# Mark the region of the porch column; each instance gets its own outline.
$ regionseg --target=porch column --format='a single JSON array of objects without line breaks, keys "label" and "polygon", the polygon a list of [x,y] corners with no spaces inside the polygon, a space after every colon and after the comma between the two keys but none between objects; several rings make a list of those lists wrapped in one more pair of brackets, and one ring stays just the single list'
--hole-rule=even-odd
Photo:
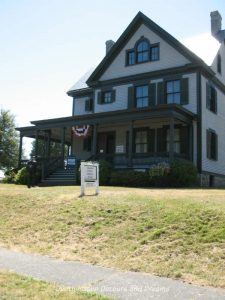
[{"label": "porch column", "polygon": [[65,127],[62,128],[61,143],[61,147],[62,161],[63,166],[64,166],[64,162],[65,150]]},{"label": "porch column", "polygon": [[35,146],[35,158],[37,161],[38,154],[38,150],[39,136],[39,130],[36,130],[35,135],[35,141],[36,139]]},{"label": "porch column", "polygon": [[171,118],[170,120],[169,129],[170,127],[170,131],[169,138],[170,136],[169,145],[169,159],[171,163],[174,159],[174,118]]},{"label": "porch column", "polygon": [[93,130],[92,143],[92,152],[91,150],[92,155],[94,158],[95,159],[96,159],[97,149],[97,134],[98,124],[94,124],[93,126]]},{"label": "porch column", "polygon": [[19,150],[18,165],[19,169],[21,165],[22,156],[22,152],[23,140],[23,136],[20,132],[20,139],[19,146]]},{"label": "porch column", "polygon": [[47,146],[46,152],[48,159],[50,157],[51,153],[51,131],[50,129],[47,133],[47,143],[46,147]]},{"label": "porch column", "polygon": [[193,162],[193,125],[190,125],[189,128],[189,160]]},{"label": "porch column", "polygon": [[128,166],[131,167],[132,167],[132,163],[133,149],[133,120],[132,120],[129,125],[129,142],[128,146],[129,144],[128,153]]}]

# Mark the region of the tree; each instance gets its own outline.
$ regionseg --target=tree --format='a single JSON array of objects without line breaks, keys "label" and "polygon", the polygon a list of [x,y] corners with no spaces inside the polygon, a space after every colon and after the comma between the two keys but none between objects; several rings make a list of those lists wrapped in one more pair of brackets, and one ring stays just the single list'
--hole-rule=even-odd
[{"label": "tree", "polygon": [[0,109],[0,169],[9,170],[14,168],[17,167],[18,159],[19,147],[19,143],[18,134],[15,129],[15,119],[13,115],[11,114],[9,110]]}]

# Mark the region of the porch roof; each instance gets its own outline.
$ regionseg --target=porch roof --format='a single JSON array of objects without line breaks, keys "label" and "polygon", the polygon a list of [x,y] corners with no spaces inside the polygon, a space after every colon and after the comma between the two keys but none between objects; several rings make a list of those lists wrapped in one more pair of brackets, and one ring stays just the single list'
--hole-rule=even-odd
[{"label": "porch roof", "polygon": [[158,105],[154,107],[141,109],[124,110],[120,110],[101,113],[95,113],[86,115],[65,117],[63,118],[47,119],[43,120],[31,121],[34,126],[16,128],[16,130],[20,131],[22,135],[27,136],[34,135],[36,130],[45,130],[53,128],[57,128],[70,127],[78,125],[86,125],[118,123],[118,122],[122,123],[131,121],[148,119],[165,118],[173,118],[189,124],[192,123],[192,120],[196,119],[197,115],[184,108],[179,105],[173,104],[167,104],[165,105]]}]

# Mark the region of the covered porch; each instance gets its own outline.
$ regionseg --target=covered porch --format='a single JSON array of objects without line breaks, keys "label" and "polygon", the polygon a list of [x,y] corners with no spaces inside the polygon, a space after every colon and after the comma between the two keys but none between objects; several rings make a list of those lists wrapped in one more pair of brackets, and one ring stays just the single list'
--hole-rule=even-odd
[{"label": "covered porch", "polygon": [[[156,107],[144,109],[123,110],[112,112],[98,113],[90,115],[75,116],[63,118],[35,121],[31,122],[33,126],[21,128],[17,128],[20,132],[20,150],[19,165],[21,162],[22,140],[24,136],[35,138],[36,142],[35,156],[42,162],[42,178],[60,166],[64,168],[64,161],[68,155],[74,155],[77,160],[98,160],[103,159],[111,162],[114,168],[129,168],[144,169],[148,168],[153,164],[163,161],[171,162],[176,158],[182,158],[190,160],[196,163],[197,159],[197,137],[196,139],[197,129],[196,116],[179,105],[172,104],[170,105],[161,105]],[[83,126],[89,124],[89,129],[86,137],[79,137],[74,134],[72,128],[75,126]],[[59,157],[52,157],[50,144],[54,141],[60,143],[61,150]],[[44,156],[40,157],[39,152],[39,140],[44,140]]]}]

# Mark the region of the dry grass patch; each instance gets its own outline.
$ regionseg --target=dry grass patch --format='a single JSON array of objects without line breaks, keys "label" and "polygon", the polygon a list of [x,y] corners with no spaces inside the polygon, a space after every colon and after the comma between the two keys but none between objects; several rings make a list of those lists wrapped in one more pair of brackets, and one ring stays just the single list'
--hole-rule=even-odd
[{"label": "dry grass patch", "polygon": [[225,190],[178,189],[141,189],[102,187],[101,194],[97,197],[88,196],[83,198],[79,198],[79,187],[63,187],[28,189],[22,186],[0,185],[0,243],[11,248],[25,251],[36,252],[62,258],[82,261],[127,270],[142,271],[175,278],[181,278],[186,281],[225,288]]},{"label": "dry grass patch", "polygon": [[43,281],[35,280],[30,277],[21,276],[14,273],[0,271],[0,300],[15,300],[13,299],[29,300],[51,299],[60,300],[109,300],[109,298],[104,297],[96,295],[92,293],[87,293],[74,290],[61,286],[53,284],[48,283]]}]

